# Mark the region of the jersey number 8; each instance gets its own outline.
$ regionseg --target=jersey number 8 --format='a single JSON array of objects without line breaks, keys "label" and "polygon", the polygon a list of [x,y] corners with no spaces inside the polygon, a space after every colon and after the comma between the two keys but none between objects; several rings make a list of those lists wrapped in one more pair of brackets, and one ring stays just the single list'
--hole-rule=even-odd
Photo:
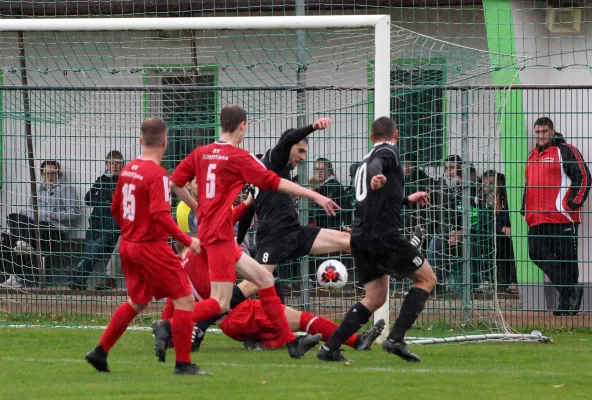
[{"label": "jersey number 8", "polygon": [[355,180],[355,194],[357,202],[361,202],[366,198],[367,194],[367,163],[365,162],[361,164],[356,173]]}]

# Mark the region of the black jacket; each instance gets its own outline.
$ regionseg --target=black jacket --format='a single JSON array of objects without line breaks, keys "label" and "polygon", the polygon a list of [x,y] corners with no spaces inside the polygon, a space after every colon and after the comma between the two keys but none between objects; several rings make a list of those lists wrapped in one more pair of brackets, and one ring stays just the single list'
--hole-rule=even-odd
[{"label": "black jacket", "polygon": [[309,219],[313,222],[315,226],[328,229],[339,229],[343,223],[343,225],[350,225],[352,217],[352,207],[350,195],[344,186],[335,178],[331,178],[315,190],[315,191],[337,203],[342,210],[336,210],[336,216],[330,216],[319,206],[315,203],[311,202],[311,209]]},{"label": "black jacket", "polygon": [[101,175],[95,182],[86,194],[84,199],[87,206],[94,208],[89,219],[89,229],[94,230],[120,231],[114,218],[111,213],[110,208],[114,192],[117,184],[118,176]]}]

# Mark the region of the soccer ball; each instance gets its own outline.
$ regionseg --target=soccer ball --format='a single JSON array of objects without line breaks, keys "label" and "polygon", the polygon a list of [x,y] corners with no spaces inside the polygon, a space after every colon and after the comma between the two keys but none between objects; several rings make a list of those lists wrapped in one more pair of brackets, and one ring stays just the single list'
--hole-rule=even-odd
[{"label": "soccer ball", "polygon": [[340,289],[344,287],[347,282],[348,278],[348,274],[345,266],[340,262],[336,260],[327,260],[320,265],[317,271],[317,280],[320,285],[325,288],[330,289]]}]

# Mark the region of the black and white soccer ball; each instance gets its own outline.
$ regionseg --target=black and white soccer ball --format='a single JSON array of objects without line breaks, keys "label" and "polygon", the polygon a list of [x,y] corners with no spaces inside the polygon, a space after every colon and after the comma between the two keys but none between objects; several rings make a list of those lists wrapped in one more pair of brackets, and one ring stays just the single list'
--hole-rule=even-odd
[{"label": "black and white soccer ball", "polygon": [[320,286],[324,287],[324,288],[336,290],[344,287],[348,280],[348,275],[346,267],[339,261],[331,259],[324,262],[320,265],[317,271],[317,280]]}]

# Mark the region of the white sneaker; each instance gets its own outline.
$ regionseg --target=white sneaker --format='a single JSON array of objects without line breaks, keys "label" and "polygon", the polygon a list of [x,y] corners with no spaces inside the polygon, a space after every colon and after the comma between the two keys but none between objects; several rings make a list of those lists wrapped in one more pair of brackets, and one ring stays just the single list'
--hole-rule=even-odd
[{"label": "white sneaker", "polygon": [[23,240],[19,240],[16,242],[15,249],[16,251],[21,252],[31,252],[33,249],[31,245],[27,242]]},{"label": "white sneaker", "polygon": [[14,288],[14,289],[18,288],[22,288],[23,285],[21,284],[20,280],[17,276],[13,275],[9,275],[11,276],[4,282],[0,284],[0,286],[7,288]]}]

